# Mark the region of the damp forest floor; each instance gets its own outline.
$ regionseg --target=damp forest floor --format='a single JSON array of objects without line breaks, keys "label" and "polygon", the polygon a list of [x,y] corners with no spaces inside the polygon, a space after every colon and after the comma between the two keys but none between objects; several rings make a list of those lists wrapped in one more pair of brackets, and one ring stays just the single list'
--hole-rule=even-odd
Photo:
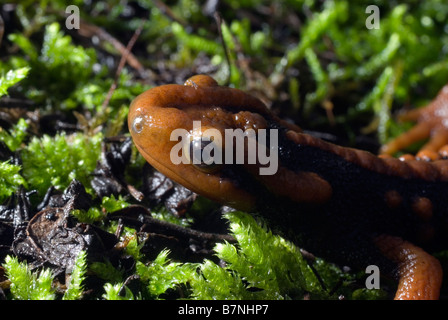
[{"label": "damp forest floor", "polygon": [[291,0],[161,1],[157,0],[125,1],[40,0],[1,2],[0,47],[0,299],[29,300],[242,299],[385,299],[393,296],[394,283],[382,282],[381,289],[366,290],[364,272],[336,265],[304,252],[287,240],[270,231],[269,225],[245,213],[223,208],[174,183],[151,168],[137,152],[131,141],[126,122],[129,105],[134,97],[152,87],[169,83],[182,83],[193,74],[211,74],[220,84],[242,89],[256,96],[281,117],[294,121],[303,128],[340,144],[376,152],[379,146],[410,127],[410,123],[398,123],[394,117],[399,109],[423,106],[434,97],[448,79],[448,5],[445,0],[417,1],[337,1]]}]

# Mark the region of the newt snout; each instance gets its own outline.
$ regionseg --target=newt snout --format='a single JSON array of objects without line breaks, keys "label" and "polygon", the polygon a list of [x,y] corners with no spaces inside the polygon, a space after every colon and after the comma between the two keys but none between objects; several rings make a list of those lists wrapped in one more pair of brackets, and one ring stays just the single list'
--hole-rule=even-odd
[{"label": "newt snout", "polygon": [[[173,163],[171,154],[179,143],[179,136],[171,138],[172,134],[181,129],[185,130],[190,135],[182,138],[189,139],[196,134],[193,130],[194,121],[200,121],[202,131],[211,128],[217,130],[224,136],[226,128],[238,117],[227,113],[219,107],[210,108],[213,98],[212,92],[206,92],[194,82],[194,85],[167,85],[151,89],[138,96],[131,104],[128,119],[128,123],[132,137],[139,151],[150,164],[169,177],[195,192],[221,203],[243,210],[254,210],[255,198],[242,187],[236,187],[234,179],[224,175],[211,174],[208,168],[197,166],[191,163]],[[221,87],[215,87],[214,97],[221,93]],[[255,108],[265,108],[262,104],[257,101]],[[178,152],[184,154],[189,152],[183,148]],[[230,101],[229,105],[235,104],[239,101]],[[256,123],[256,119],[252,126],[263,125]],[[256,100],[248,99],[250,103]],[[242,103],[246,103],[243,97]]]}]

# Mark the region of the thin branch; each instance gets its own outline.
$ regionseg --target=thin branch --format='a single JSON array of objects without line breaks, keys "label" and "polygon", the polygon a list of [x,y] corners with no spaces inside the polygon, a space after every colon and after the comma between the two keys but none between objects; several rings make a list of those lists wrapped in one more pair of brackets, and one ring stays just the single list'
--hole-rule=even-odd
[{"label": "thin branch", "polygon": [[[100,40],[105,41],[110,43],[119,51],[121,55],[126,57],[126,60],[129,65],[135,69],[140,72],[144,72],[144,67],[138,60],[123,44],[110,34],[102,28],[91,24],[81,19],[80,24],[80,29],[77,31],[83,36],[88,37],[97,36]],[[141,26],[140,29],[139,35],[141,31]]]},{"label": "thin branch", "polygon": [[226,43],[223,36],[221,25],[223,22],[221,17],[218,11],[217,10],[214,14],[214,16],[218,29],[218,30],[222,44],[224,51],[226,59],[228,66],[229,74],[228,72],[227,85],[226,83],[227,86],[230,82],[232,72],[230,56],[228,50]]},{"label": "thin branch", "polygon": [[141,25],[137,28],[122,54],[120,61],[117,68],[114,80],[109,90],[105,100],[102,105],[102,110],[106,110],[105,109],[108,105],[112,95],[116,88],[117,87],[118,79],[125,64],[128,59],[129,56],[133,54],[130,52],[136,41],[140,35],[144,24],[144,21],[142,21]]}]

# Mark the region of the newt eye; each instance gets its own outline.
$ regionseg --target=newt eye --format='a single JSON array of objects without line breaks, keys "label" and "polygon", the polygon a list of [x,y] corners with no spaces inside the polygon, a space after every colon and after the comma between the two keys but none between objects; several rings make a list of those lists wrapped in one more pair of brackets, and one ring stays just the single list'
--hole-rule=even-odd
[{"label": "newt eye", "polygon": [[222,161],[222,142],[219,131],[217,136],[214,128],[211,132],[206,130],[198,133],[193,133],[190,137],[190,142],[185,151],[191,163],[198,169],[207,173],[212,173],[217,171],[221,167]]}]

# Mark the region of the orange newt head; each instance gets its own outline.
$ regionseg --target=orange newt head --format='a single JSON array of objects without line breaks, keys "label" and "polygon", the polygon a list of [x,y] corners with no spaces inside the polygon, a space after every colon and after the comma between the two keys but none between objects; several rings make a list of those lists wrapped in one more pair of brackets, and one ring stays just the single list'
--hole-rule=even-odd
[{"label": "orange newt head", "polygon": [[[217,164],[207,165],[203,163],[195,163],[193,146],[198,143],[197,137],[201,137],[205,133],[212,136],[212,143],[219,144],[219,148],[223,148],[223,139],[216,138],[219,132],[223,138],[227,128],[248,126],[255,127],[265,125],[264,117],[257,115],[247,118],[248,112],[238,112],[238,107],[251,105],[261,112],[265,112],[265,106],[256,99],[239,90],[218,86],[215,80],[209,76],[199,75],[187,80],[184,85],[165,85],[148,90],[135,98],[131,104],[128,119],[128,124],[131,135],[138,150],[151,165],[168,177],[197,193],[223,204],[246,211],[254,209],[255,196],[246,190],[242,185],[235,182],[239,174],[223,173],[224,166]],[[231,113],[221,105],[235,109]],[[204,147],[203,142],[199,141],[199,149]]]},{"label": "orange newt head", "polygon": [[[246,93],[237,89],[219,86],[213,78],[203,75],[197,75],[187,80],[184,85],[165,85],[151,89],[141,94],[131,103],[128,119],[129,130],[139,151],[150,164],[168,177],[197,193],[223,204],[245,211],[257,210],[256,201],[272,195],[298,202],[322,203],[331,197],[332,189],[329,183],[313,172],[289,169],[280,165],[278,155],[278,140],[306,140],[297,126],[283,122],[270,112],[261,101]],[[308,142],[298,141],[298,144]]]}]

